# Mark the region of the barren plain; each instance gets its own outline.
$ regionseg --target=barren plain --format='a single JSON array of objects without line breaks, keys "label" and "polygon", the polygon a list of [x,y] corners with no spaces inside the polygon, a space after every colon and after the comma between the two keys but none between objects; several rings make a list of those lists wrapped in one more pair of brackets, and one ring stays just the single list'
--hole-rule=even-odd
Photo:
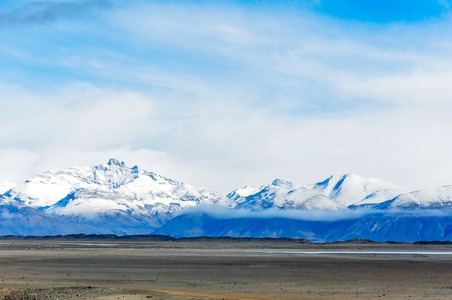
[{"label": "barren plain", "polygon": [[130,238],[80,236],[76,237],[41,238],[0,238],[0,299],[383,299],[452,299],[452,244],[415,244],[375,243],[364,241],[322,244],[313,244],[302,240],[242,239],[173,239],[161,237],[138,237]]}]

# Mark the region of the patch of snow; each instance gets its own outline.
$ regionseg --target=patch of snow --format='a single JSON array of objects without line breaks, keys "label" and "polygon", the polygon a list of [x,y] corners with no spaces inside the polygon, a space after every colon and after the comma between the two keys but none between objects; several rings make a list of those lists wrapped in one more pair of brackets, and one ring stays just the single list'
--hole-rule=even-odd
[{"label": "patch of snow", "polygon": [[448,208],[452,208],[452,185],[445,186],[434,188],[430,188],[403,194],[399,195],[391,200],[387,202],[385,208],[395,208],[410,209],[421,208],[425,209]]}]

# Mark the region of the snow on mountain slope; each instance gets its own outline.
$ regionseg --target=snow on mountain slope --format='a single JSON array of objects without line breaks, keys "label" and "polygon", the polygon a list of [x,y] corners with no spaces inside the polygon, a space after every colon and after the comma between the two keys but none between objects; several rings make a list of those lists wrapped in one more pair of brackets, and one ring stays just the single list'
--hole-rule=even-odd
[{"label": "snow on mountain slope", "polygon": [[431,188],[402,194],[392,199],[382,203],[374,208],[381,209],[392,209],[396,208],[405,209],[439,209],[452,208],[452,185],[435,188]]},{"label": "snow on mountain slope", "polygon": [[233,192],[228,194],[227,197],[235,201],[235,207],[238,208],[254,209],[255,208],[270,208],[276,206],[283,206],[284,196],[292,190],[293,190],[294,186],[292,182],[276,179],[269,184],[256,188],[247,187],[233,191]]},{"label": "snow on mountain slope", "polygon": [[219,194],[205,189],[197,189],[187,184],[175,181],[157,174],[140,169],[136,166],[129,168],[124,163],[111,158],[107,164],[92,167],[70,168],[53,171],[49,171],[28,180],[23,184],[9,191],[4,195],[27,205],[37,208],[51,215],[68,216],[77,216],[87,218],[94,218],[100,215],[117,215],[133,217],[152,227],[159,226],[169,218],[170,214],[181,209],[199,204],[227,204],[228,200]]},{"label": "snow on mountain slope", "polygon": [[70,168],[51,171],[47,171],[28,180],[9,191],[4,195],[18,200],[23,203],[35,207],[43,207],[51,205],[63,198],[75,188],[89,185],[94,182],[94,168],[84,167],[82,168]]},{"label": "snow on mountain slope", "polygon": [[0,235],[10,234],[25,235],[51,235],[77,233],[94,234],[110,233],[122,235],[137,234],[168,234],[179,237],[204,235],[217,236],[286,237],[304,237],[318,241],[330,241],[353,238],[368,238],[378,240],[395,240],[404,241],[440,239],[445,240],[452,238],[452,185],[408,193],[405,189],[375,178],[364,178],[351,174],[330,177],[319,183],[307,185],[298,185],[279,179],[260,187],[246,187],[233,191],[225,197],[215,192],[185,184],[136,167],[129,168],[124,163],[111,158],[109,163],[91,167],[69,168],[46,172],[30,179],[18,186],[4,185],[4,193],[0,195]]},{"label": "snow on mountain slope", "polygon": [[309,210],[313,209],[330,210],[344,209],[352,205],[367,205],[380,203],[392,198],[402,193],[406,193],[405,189],[379,179],[373,178],[362,178],[357,175],[351,174],[340,176],[332,176],[323,181],[316,184],[295,186],[292,182],[276,180],[269,184],[256,188],[247,187],[234,191],[226,196],[235,202],[235,207],[240,208],[271,208],[271,207],[300,209]]},{"label": "snow on mountain slope", "polygon": [[347,174],[342,176],[332,176],[322,182],[316,184],[316,185],[322,193],[337,203],[339,207],[344,208],[352,205],[375,204],[396,196],[407,191],[406,189],[397,186],[393,184],[377,178],[363,178],[355,174]]}]

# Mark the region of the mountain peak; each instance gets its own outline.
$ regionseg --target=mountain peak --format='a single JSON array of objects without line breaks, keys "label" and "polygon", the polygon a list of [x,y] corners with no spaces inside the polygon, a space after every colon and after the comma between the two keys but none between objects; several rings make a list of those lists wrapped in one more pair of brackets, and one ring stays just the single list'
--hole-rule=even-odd
[{"label": "mountain peak", "polygon": [[114,166],[113,165],[121,167],[125,167],[125,162],[121,161],[118,161],[120,160],[114,158],[110,158],[108,162],[109,167],[110,166]]},{"label": "mountain peak", "polygon": [[271,185],[275,186],[291,188],[293,187],[293,183],[292,182],[280,179],[276,179],[271,182]]},{"label": "mountain peak", "polygon": [[94,182],[98,184],[106,184],[111,186],[116,189],[122,185],[127,184],[133,181],[139,177],[139,170],[136,166],[132,168],[126,167],[125,162],[112,158],[111,158],[106,165],[102,165],[95,167],[94,176]]}]

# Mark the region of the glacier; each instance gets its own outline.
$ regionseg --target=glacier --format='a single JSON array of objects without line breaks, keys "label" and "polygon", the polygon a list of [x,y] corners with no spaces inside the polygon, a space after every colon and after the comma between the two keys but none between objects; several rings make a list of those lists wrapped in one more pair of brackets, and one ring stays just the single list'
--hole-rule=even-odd
[{"label": "glacier", "polygon": [[300,185],[279,178],[258,187],[244,186],[225,195],[203,188],[199,188],[142,169],[137,166],[129,167],[123,162],[112,158],[107,163],[88,167],[67,168],[49,171],[35,176],[18,185],[7,183],[0,183],[0,235],[38,235],[99,234],[133,235],[140,234],[162,234],[177,237],[208,236],[308,238],[313,241],[325,242],[360,238],[378,241],[415,241],[428,240],[449,241],[452,237],[452,186],[445,186],[415,191],[411,191],[377,178],[363,178],[355,174],[333,175],[317,183]]}]

